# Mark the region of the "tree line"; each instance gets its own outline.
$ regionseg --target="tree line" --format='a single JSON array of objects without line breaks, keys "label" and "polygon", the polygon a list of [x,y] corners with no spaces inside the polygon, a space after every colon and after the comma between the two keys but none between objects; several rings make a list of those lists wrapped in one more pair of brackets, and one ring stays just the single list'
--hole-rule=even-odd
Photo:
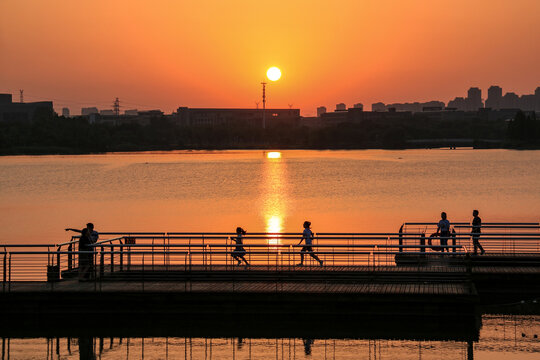
[{"label": "tree line", "polygon": [[534,114],[528,116],[522,112],[518,112],[512,121],[479,119],[437,120],[427,118],[420,113],[407,120],[387,119],[379,121],[369,120],[337,123],[326,127],[309,127],[296,123],[270,123],[265,130],[258,124],[240,121],[214,125],[180,126],[168,117],[155,117],[146,125],[131,122],[115,126],[103,123],[89,123],[85,117],[64,118],[53,112],[37,111],[31,122],[0,122],[0,154],[71,154],[134,151],[189,149],[265,149],[270,148],[293,149],[365,149],[372,148],[395,149],[419,147],[407,141],[418,139],[478,139],[478,146],[483,146],[480,140],[491,140],[490,147],[527,148],[540,148],[540,124]]}]

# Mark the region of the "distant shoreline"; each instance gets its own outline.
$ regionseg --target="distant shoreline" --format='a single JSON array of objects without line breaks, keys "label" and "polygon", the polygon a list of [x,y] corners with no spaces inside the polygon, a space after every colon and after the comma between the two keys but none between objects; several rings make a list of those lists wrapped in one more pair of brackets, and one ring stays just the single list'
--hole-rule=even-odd
[{"label": "distant shoreline", "polygon": [[[394,148],[372,147],[368,148],[362,147],[322,147],[318,148],[310,147],[294,147],[272,146],[266,147],[201,147],[179,148],[149,148],[127,149],[112,149],[109,151],[101,151],[97,152],[83,151],[70,148],[48,147],[31,147],[8,149],[0,149],[0,156],[22,156],[26,155],[30,156],[65,155],[88,155],[99,154],[122,153],[137,153],[157,151],[169,152],[172,151],[214,151],[237,150],[258,150],[262,151],[273,150],[313,150],[317,151],[332,150],[409,150],[418,149],[422,150],[439,149],[449,149],[449,146],[433,147],[414,147]],[[530,145],[532,146],[484,147],[457,146],[455,149],[492,150],[540,150],[540,145]]]}]

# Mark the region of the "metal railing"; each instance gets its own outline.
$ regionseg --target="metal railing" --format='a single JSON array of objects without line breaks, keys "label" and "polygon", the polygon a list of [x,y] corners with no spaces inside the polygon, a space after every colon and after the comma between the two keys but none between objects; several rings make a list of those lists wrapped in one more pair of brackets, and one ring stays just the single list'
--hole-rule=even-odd
[{"label": "metal railing", "polygon": [[[126,277],[155,274],[161,276],[168,274],[198,271],[236,270],[249,271],[341,271],[345,268],[360,267],[372,268],[374,272],[380,267],[396,266],[403,259],[408,264],[445,266],[471,255],[474,249],[472,237],[476,235],[469,232],[457,232],[446,238],[447,245],[441,244],[440,236],[431,238],[423,232],[407,232],[402,230],[394,233],[316,233],[311,249],[325,263],[322,269],[309,252],[305,252],[305,267],[297,267],[305,243],[299,244],[301,233],[252,233],[243,237],[245,254],[249,267],[239,267],[232,256],[239,245],[232,240],[236,234],[224,232],[204,233],[185,232],[123,233],[113,232],[99,234],[103,236],[109,234],[117,237],[101,240],[91,246],[95,251],[81,252],[78,248],[78,236],[73,237],[71,241],[55,245],[30,244],[26,245],[20,244],[2,245],[2,278],[4,292],[12,282],[54,280],[78,276],[79,266],[79,254],[93,254],[93,279],[101,281],[121,274]],[[503,223],[513,228],[521,226],[522,232],[505,232],[500,230],[501,223],[491,224],[485,226],[479,240],[489,256],[540,256],[540,233],[529,227],[537,225],[529,223]]]}]

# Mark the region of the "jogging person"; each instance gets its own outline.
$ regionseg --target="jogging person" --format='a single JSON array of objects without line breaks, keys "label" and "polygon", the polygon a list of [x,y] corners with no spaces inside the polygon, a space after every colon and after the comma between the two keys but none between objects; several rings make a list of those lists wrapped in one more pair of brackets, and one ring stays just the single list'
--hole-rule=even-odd
[{"label": "jogging person", "polygon": [[238,265],[241,265],[243,260],[245,262],[246,266],[250,266],[247,260],[245,259],[246,251],[243,246],[242,247],[243,243],[242,237],[246,234],[246,231],[240,227],[237,227],[236,230],[237,235],[236,237],[232,237],[231,240],[235,241],[236,245],[235,249],[231,254],[234,259],[238,261]]},{"label": "jogging person", "polygon": [[303,224],[304,229],[302,238],[298,245],[305,241],[305,246],[303,246],[300,252],[301,262],[296,266],[303,266],[304,258],[305,253],[309,253],[310,256],[320,263],[320,266],[323,266],[323,261],[318,258],[313,251],[312,245],[312,241],[314,237],[314,235],[310,228],[312,222],[306,221]]}]

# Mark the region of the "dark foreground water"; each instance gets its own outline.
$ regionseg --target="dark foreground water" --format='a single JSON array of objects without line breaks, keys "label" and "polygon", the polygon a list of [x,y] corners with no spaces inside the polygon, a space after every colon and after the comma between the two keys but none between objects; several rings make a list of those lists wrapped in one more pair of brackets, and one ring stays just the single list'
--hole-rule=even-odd
[{"label": "dark foreground water", "polygon": [[411,324],[411,334],[406,333],[407,324],[402,324],[406,331],[395,337],[395,332],[389,331],[387,336],[369,336],[364,329],[360,331],[365,336],[344,338],[326,337],[291,337],[261,338],[185,336],[164,337],[93,337],[87,334],[76,337],[20,338],[2,338],[2,359],[261,359],[451,359],[538,359],[540,355],[540,316],[528,315],[483,315],[479,331],[466,332],[445,338],[443,334],[433,331],[417,332],[422,328],[430,329],[430,324]]}]

